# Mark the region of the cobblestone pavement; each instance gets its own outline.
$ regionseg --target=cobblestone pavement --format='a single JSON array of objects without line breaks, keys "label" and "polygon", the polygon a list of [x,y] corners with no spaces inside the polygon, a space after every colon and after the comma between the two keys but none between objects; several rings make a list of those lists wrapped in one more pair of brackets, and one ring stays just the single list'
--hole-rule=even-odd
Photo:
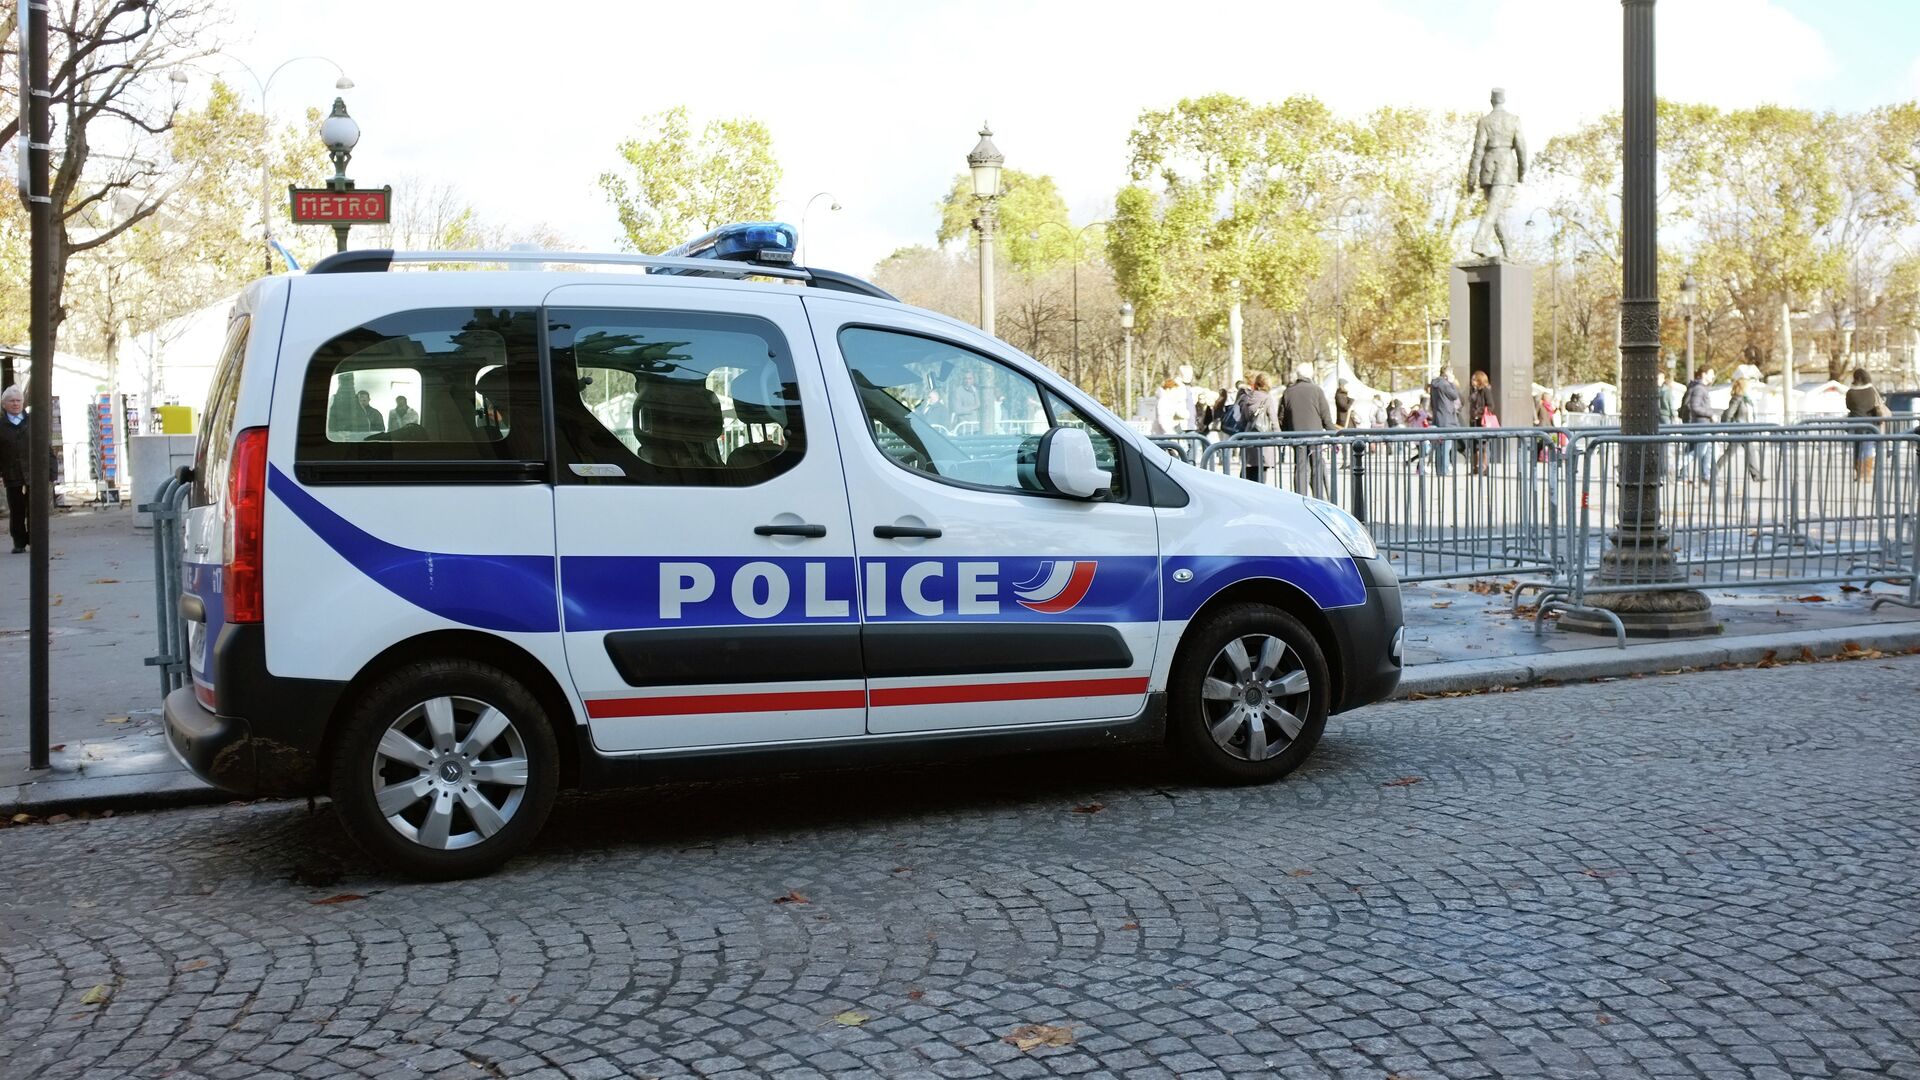
[{"label": "cobblestone pavement", "polygon": [[[536,853],[485,881],[423,887],[365,876],[330,817],[287,802],[0,829],[0,1077],[24,1077],[973,1076],[1507,1076],[1920,1077],[1920,657],[1686,675],[1386,705],[1336,721],[1317,756],[1291,781],[1267,788],[1216,790],[1184,784],[1149,755],[864,771],[566,799]],[[1004,1040],[1029,1023],[1065,1029],[1058,1046]]]}]

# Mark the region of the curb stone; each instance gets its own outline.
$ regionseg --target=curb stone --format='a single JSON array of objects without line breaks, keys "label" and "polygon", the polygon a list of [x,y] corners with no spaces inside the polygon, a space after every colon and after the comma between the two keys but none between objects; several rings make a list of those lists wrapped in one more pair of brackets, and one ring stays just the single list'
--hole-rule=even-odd
[{"label": "curb stone", "polygon": [[1733,639],[1711,638],[1682,641],[1667,640],[1619,648],[1607,647],[1525,657],[1489,658],[1418,665],[1407,669],[1394,696],[1399,700],[1414,694],[1493,690],[1534,685],[1549,680],[1564,682],[1638,674],[1655,674],[1682,668],[1702,668],[1725,664],[1752,664],[1767,659],[1769,655],[1798,659],[1805,649],[1821,660],[1849,653],[1849,644],[1864,650],[1899,651],[1920,647],[1920,625],[1879,625],[1745,636]]}]

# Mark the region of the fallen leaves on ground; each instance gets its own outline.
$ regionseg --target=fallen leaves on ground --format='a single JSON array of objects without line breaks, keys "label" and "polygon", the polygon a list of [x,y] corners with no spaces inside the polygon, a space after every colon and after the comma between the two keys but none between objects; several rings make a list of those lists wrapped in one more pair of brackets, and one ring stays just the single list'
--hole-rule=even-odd
[{"label": "fallen leaves on ground", "polygon": [[1121,930],[1130,931],[1140,929],[1140,924],[1136,922],[1126,922],[1120,928]]},{"label": "fallen leaves on ground", "polygon": [[120,583],[120,579],[102,577],[93,580],[92,584],[109,584]]},{"label": "fallen leaves on ground", "polygon": [[908,992],[907,997],[911,1000],[919,1001],[925,996],[925,990],[915,989]]},{"label": "fallen leaves on ground", "polygon": [[1073,1041],[1071,1025],[1061,1026],[1042,1024],[1027,1024],[1016,1028],[1001,1040],[1024,1052],[1030,1052],[1042,1046],[1052,1046],[1059,1047],[1071,1045]]},{"label": "fallen leaves on ground", "polygon": [[1754,666],[1758,668],[1770,668],[1779,666],[1776,650],[1767,650],[1759,661]]},{"label": "fallen leaves on ground", "polygon": [[190,972],[204,969],[210,965],[212,961],[206,958],[200,958],[181,964],[177,970],[181,972]]},{"label": "fallen leaves on ground", "polygon": [[1453,602],[1451,601],[1437,601],[1432,604],[1432,608],[1443,609],[1451,607]]},{"label": "fallen leaves on ground", "polygon": [[795,889],[791,889],[787,894],[774,898],[773,903],[778,904],[810,904],[809,898]]},{"label": "fallen leaves on ground", "polygon": [[342,893],[308,902],[316,906],[338,905],[367,899],[364,894]]},{"label": "fallen leaves on ground", "polygon": [[847,1010],[832,1016],[832,1021],[845,1026],[854,1027],[860,1026],[872,1019],[870,1015],[852,1010]]},{"label": "fallen leaves on ground", "polygon": [[1313,871],[1309,869],[1297,868],[1289,871],[1287,876],[1298,878],[1312,875]]},{"label": "fallen leaves on ground", "polygon": [[1795,602],[1808,603],[1814,603],[1827,602],[1829,598],[1820,595],[1811,594],[1792,598]]},{"label": "fallen leaves on ground", "polygon": [[1854,593],[1861,592],[1862,588],[1844,583],[1839,586],[1840,591],[1844,593]]},{"label": "fallen leaves on ground", "polygon": [[79,617],[80,621],[88,621],[93,619],[96,614],[96,610],[84,610]]},{"label": "fallen leaves on ground", "polygon": [[1092,803],[1072,807],[1070,812],[1078,814],[1094,814],[1101,811],[1105,808],[1103,803],[1094,802]]},{"label": "fallen leaves on ground", "polygon": [[1612,1023],[1612,1019],[1610,1015],[1603,1013],[1596,1015],[1596,1022],[1601,1025],[1608,1025]]},{"label": "fallen leaves on ground", "polygon": [[97,984],[82,995],[80,999],[80,1004],[89,1006],[102,1004],[107,1002],[110,996],[109,988],[104,984]]},{"label": "fallen leaves on ground", "polygon": [[1403,776],[1385,782],[1381,785],[1384,787],[1407,787],[1422,782],[1423,778],[1418,776]]},{"label": "fallen leaves on ground", "polygon": [[1583,875],[1593,878],[1603,880],[1622,875],[1626,871],[1618,869],[1599,869],[1588,867],[1580,871]]},{"label": "fallen leaves on ground", "polygon": [[131,717],[126,715],[117,715],[104,718],[106,723],[111,724],[125,724],[130,722]]}]

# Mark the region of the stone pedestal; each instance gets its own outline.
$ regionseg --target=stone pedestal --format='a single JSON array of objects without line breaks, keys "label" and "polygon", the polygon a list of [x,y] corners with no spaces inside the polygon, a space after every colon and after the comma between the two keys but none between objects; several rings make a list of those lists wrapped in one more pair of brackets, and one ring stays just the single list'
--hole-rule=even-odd
[{"label": "stone pedestal", "polygon": [[1464,398],[1469,394],[1471,372],[1485,370],[1495,393],[1494,408],[1502,427],[1532,426],[1534,415],[1533,379],[1534,363],[1532,270],[1526,266],[1507,261],[1456,264],[1450,271],[1450,371]]}]

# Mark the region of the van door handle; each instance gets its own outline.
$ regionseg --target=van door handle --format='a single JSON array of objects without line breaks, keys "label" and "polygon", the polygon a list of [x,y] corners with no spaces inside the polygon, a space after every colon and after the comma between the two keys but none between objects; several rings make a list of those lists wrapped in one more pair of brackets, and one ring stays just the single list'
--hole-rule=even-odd
[{"label": "van door handle", "polygon": [[889,525],[876,525],[873,530],[874,537],[885,539],[921,538],[927,539],[938,538],[943,534],[941,529],[933,527]]},{"label": "van door handle", "polygon": [[203,623],[207,621],[204,603],[200,596],[190,593],[181,593],[178,600],[178,610],[180,617],[186,621]]},{"label": "van door handle", "polygon": [[763,524],[755,527],[753,531],[758,536],[792,536],[808,538],[824,538],[827,534],[826,526],[815,524]]}]

